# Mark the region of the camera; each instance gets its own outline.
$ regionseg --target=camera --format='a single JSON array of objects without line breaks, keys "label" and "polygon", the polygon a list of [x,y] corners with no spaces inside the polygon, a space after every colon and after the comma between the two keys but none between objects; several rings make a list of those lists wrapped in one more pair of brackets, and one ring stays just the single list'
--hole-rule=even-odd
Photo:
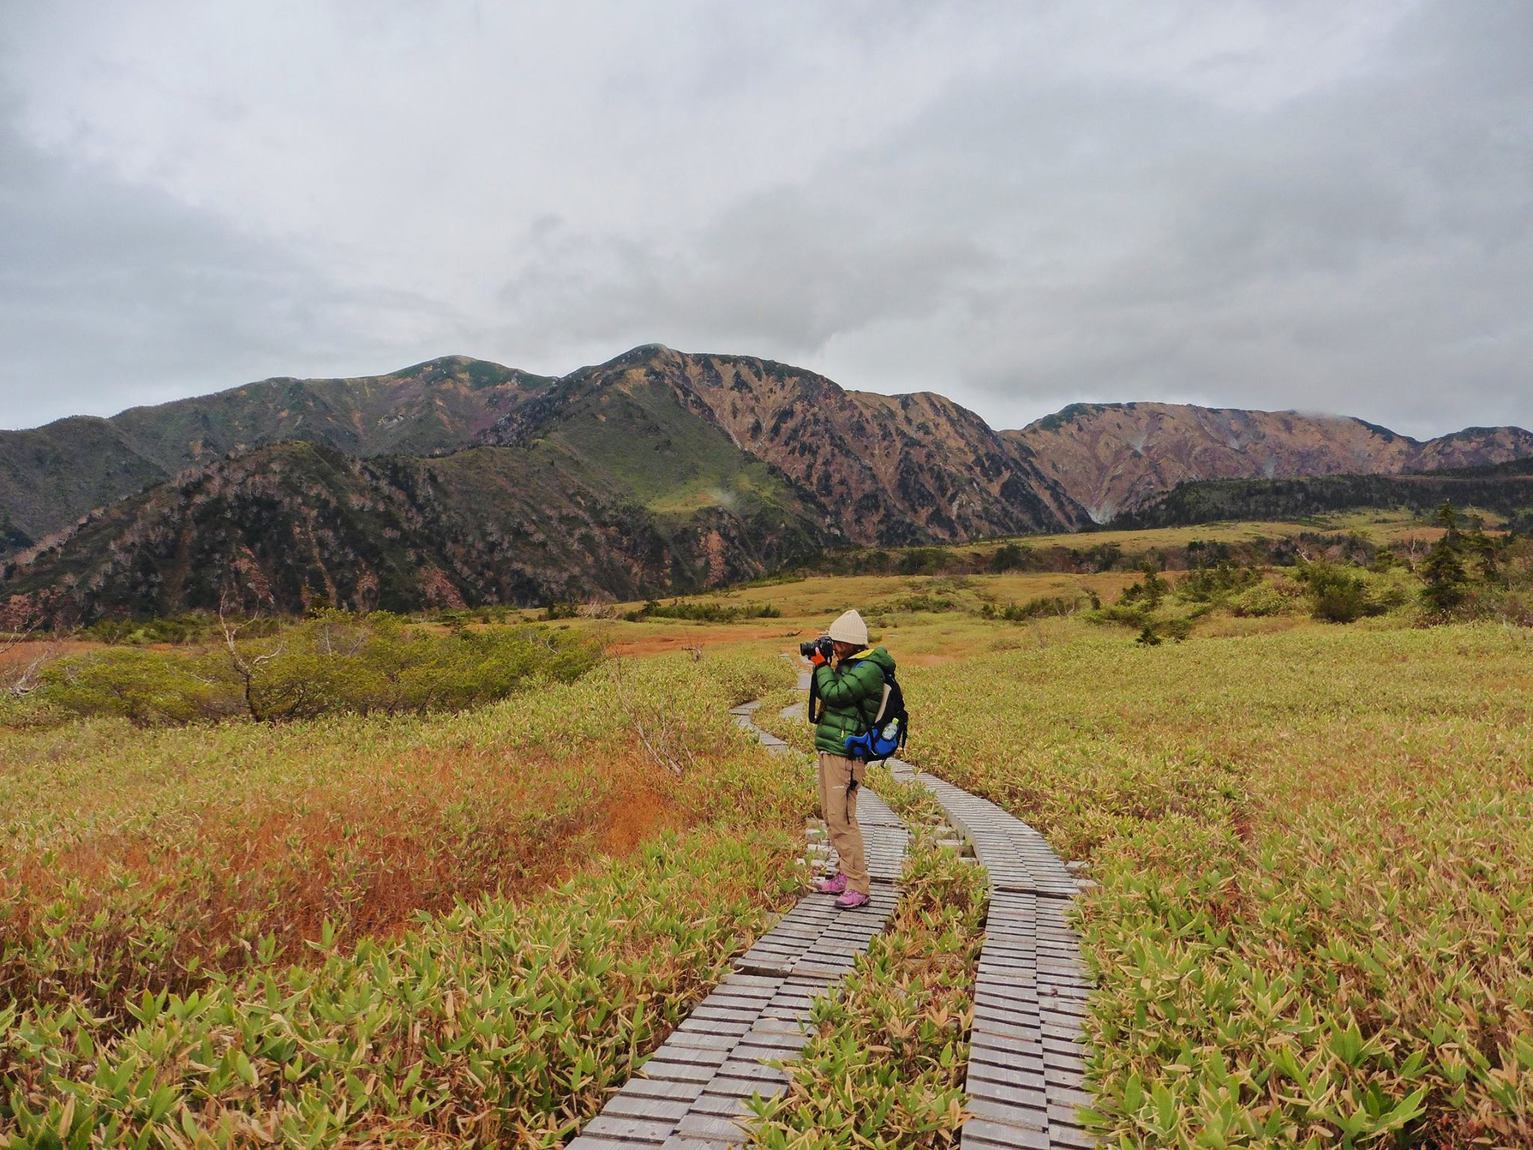
[{"label": "camera", "polygon": [[799,652],[804,658],[810,658],[818,651],[826,661],[830,661],[833,655],[833,642],[828,635],[823,635],[814,640],[800,643]]}]

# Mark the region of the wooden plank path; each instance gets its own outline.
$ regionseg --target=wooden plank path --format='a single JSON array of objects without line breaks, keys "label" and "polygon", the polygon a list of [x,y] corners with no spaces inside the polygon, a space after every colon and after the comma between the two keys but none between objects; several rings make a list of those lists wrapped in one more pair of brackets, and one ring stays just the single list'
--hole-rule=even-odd
[{"label": "wooden plank path", "polygon": [[[864,789],[858,807],[873,884],[873,902],[859,911],[837,912],[828,896],[810,895],[795,906],[735,962],[735,971],[713,990],[571,1144],[571,1150],[712,1150],[747,1142],[745,1101],[755,1094],[774,1096],[787,1089],[787,1074],[768,1062],[792,1060],[804,1047],[811,1001],[852,970],[856,958],[885,927],[900,896],[899,880],[908,841],[906,828],[876,793]],[[1022,1148],[1084,1150],[1096,1144],[1076,1115],[1091,1100],[1084,1088],[1081,1025],[1091,984],[1065,913],[1080,884],[1036,831],[994,804],[898,760],[889,760],[895,778],[928,786],[988,872],[990,892],[986,931],[976,977],[966,1088],[971,1119],[960,1130],[960,1145],[975,1150]],[[736,720],[776,753],[791,753],[785,741],[754,726],[755,703],[733,709]]]},{"label": "wooden plank path", "polygon": [[[1091,983],[1080,956],[1077,938],[1066,917],[1069,901],[1079,893],[1079,882],[1036,830],[995,804],[893,758],[887,764],[896,780],[926,785],[942,805],[949,821],[969,840],[978,862],[986,868],[990,889],[986,934],[977,972],[966,1088],[972,1119],[961,1128],[960,1145],[977,1150],[1061,1147],[1073,1150],[1095,1146],[1095,1139],[1083,1129],[1076,1111],[1092,1101],[1083,1084],[1084,1054],[1080,1028]],[[795,703],[781,713],[803,715],[803,703]],[[799,686],[807,690],[808,674],[802,674]]]},{"label": "wooden plank path", "polygon": [[990,894],[985,937],[978,966],[966,1086],[972,1119],[961,1128],[959,1145],[976,1150],[1087,1148],[1097,1144],[1077,1118],[1077,1109],[1092,1102],[1083,1085],[1084,1054],[1080,1028],[1091,983],[1065,913],[1080,884],[1035,830],[994,804],[899,761],[889,761],[896,778],[918,781],[932,790],[951,821],[966,835],[989,876]]},{"label": "wooden plank path", "polygon": [[[900,896],[899,880],[909,835],[901,822],[876,795],[865,789],[858,799],[872,882],[872,904],[854,911],[837,911],[830,896],[814,894],[804,898],[735,962],[736,969],[703,1000],[570,1144],[570,1150],[704,1150],[743,1145],[749,1139],[745,1129],[746,1102],[754,1093],[772,1097],[787,1090],[787,1074],[766,1063],[794,1058],[809,1040],[807,1026],[812,1001],[853,969],[855,958],[885,926]],[[753,725],[750,705],[733,710],[742,726],[755,732],[769,748],[787,753],[787,745]]]}]

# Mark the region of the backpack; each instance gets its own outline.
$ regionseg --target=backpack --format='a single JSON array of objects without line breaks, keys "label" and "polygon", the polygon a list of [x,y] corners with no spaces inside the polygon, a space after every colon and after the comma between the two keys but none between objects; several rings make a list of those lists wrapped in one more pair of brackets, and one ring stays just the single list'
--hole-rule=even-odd
[{"label": "backpack", "polygon": [[845,745],[847,757],[867,762],[884,761],[905,746],[909,728],[909,717],[901,688],[893,671],[881,667],[884,683],[880,707],[868,728],[860,734],[846,737]]}]

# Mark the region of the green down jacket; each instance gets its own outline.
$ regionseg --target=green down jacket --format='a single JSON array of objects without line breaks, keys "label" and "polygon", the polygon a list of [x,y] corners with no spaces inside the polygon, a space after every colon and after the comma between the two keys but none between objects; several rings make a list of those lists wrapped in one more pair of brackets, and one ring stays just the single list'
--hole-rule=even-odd
[{"label": "green down jacket", "polygon": [[845,755],[845,738],[863,733],[870,728],[882,702],[884,682],[883,669],[895,671],[895,662],[883,646],[859,652],[840,664],[841,670],[825,664],[814,670],[814,684],[821,701],[821,709],[815,729],[815,750],[832,754]]}]

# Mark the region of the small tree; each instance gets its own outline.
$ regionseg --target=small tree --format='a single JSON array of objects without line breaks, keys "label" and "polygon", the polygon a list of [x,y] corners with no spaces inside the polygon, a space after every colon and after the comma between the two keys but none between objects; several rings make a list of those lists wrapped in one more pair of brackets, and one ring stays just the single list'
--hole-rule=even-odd
[{"label": "small tree", "polygon": [[1420,572],[1425,584],[1422,594],[1427,605],[1436,612],[1446,614],[1461,606],[1467,597],[1469,577],[1464,564],[1465,540],[1459,529],[1459,517],[1451,502],[1445,502],[1435,515],[1435,520],[1445,528],[1444,534],[1433,544],[1421,566]]},{"label": "small tree", "polygon": [[1142,582],[1144,602],[1150,610],[1157,609],[1169,589],[1169,583],[1162,577],[1159,566],[1147,559],[1142,565],[1141,570],[1144,577]]},{"label": "small tree", "polygon": [[998,573],[1010,571],[1022,568],[1025,564],[1029,553],[1023,548],[1014,543],[1007,543],[999,548],[992,557],[990,564],[991,570]]},{"label": "small tree", "polygon": [[249,623],[232,621],[226,613],[227,599],[219,605],[218,620],[229,668],[238,680],[244,708],[255,722],[269,721],[277,716],[271,714],[262,706],[261,688],[269,673],[269,665],[281,656],[284,650],[280,645],[271,650],[254,655],[243,647],[239,640],[240,633]]},{"label": "small tree", "polygon": [[1375,613],[1368,597],[1366,583],[1359,573],[1325,562],[1303,564],[1299,569],[1299,578],[1305,583],[1311,598],[1312,617],[1329,622],[1350,623],[1364,615]]}]

